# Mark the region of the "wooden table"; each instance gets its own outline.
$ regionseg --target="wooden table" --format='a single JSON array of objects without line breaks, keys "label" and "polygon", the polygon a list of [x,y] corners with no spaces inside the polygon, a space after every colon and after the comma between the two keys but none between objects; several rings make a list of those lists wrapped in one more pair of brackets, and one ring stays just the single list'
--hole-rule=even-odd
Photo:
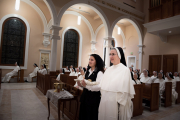
[{"label": "wooden table", "polygon": [[[61,91],[58,93],[55,92],[53,93],[54,90],[48,90],[47,93],[46,97],[47,95],[48,110],[48,120],[49,120],[50,114],[50,106],[49,101],[52,99],[55,99],[51,102],[53,103],[54,100],[54,104],[57,106],[58,110],[58,120],[62,119],[60,117],[60,107],[61,103],[63,103],[62,112],[62,117],[64,117],[64,106],[65,102],[73,100],[76,100],[77,104],[76,110],[76,114],[74,118],[74,120],[76,119],[78,108],[78,101],[77,96],[72,95],[72,94],[67,91]],[[51,98],[50,97],[51,95]]]}]

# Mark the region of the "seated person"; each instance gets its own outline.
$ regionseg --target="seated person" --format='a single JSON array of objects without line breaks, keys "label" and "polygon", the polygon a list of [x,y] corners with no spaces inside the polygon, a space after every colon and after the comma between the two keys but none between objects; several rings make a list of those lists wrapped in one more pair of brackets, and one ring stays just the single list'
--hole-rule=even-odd
[{"label": "seated person", "polygon": [[157,71],[153,71],[153,76],[151,76],[152,82],[153,84],[154,82],[157,78]]},{"label": "seated person", "polygon": [[83,66],[79,66],[79,71],[81,71],[82,67]]},{"label": "seated person", "polygon": [[155,83],[159,83],[159,92],[161,96],[162,96],[165,89],[165,82],[163,78],[163,73],[159,72],[158,74],[158,78],[153,82]]},{"label": "seated person", "polygon": [[6,74],[2,81],[3,82],[9,82],[12,76],[16,76],[18,73],[18,72],[20,69],[18,62],[16,62],[15,65],[15,67],[13,71]]},{"label": "seated person", "polygon": [[143,70],[144,77],[143,77],[139,80],[143,83],[152,83],[152,81],[150,77],[149,76],[149,71],[145,69],[146,70]]},{"label": "seated person", "polygon": [[76,75],[77,76],[81,74],[81,72],[79,72],[79,68],[76,68],[75,76]]},{"label": "seated person", "polygon": [[69,67],[67,65],[66,68],[63,70],[66,72],[70,72]]},{"label": "seated person", "polygon": [[[83,69],[81,69],[81,75],[77,78],[80,79],[84,79],[85,78],[85,74]],[[78,86],[77,81],[76,84],[73,86],[81,90],[83,90],[83,88]]]},{"label": "seated person", "polygon": [[41,70],[37,71],[40,73],[44,75],[48,73],[47,72],[46,65],[44,63],[41,67]]},{"label": "seated person", "polygon": [[[139,79],[140,77],[140,79],[144,77],[144,73],[142,72],[140,75]],[[143,71],[146,70],[145,68]]]},{"label": "seated person", "polygon": [[176,91],[176,82],[173,78],[173,76],[171,72],[169,74],[168,72],[166,78],[165,82],[172,82],[172,104],[175,104],[175,102],[178,97],[178,93]]},{"label": "seated person", "polygon": [[71,73],[72,71],[73,68],[74,70],[73,65],[71,65],[69,70],[70,70]]},{"label": "seated person", "polygon": [[175,72],[174,74],[174,78],[176,81],[180,81],[180,79],[178,75],[178,72]]},{"label": "seated person", "polygon": [[138,78],[138,76],[136,72],[133,76],[133,78],[134,76],[133,85],[137,84],[141,84],[140,80],[136,79]]},{"label": "seated person", "polygon": [[39,69],[37,64],[35,62],[33,66],[34,67],[34,71],[31,73],[29,75],[26,81],[24,82],[31,82],[32,81],[32,77],[33,77],[37,76],[37,72]]},{"label": "seated person", "polygon": [[75,73],[74,69],[72,69],[72,72],[68,75],[71,76],[77,76]]},{"label": "seated person", "polygon": [[58,81],[60,81],[60,75],[65,73],[63,73],[63,70],[61,67],[60,72],[56,79]]}]

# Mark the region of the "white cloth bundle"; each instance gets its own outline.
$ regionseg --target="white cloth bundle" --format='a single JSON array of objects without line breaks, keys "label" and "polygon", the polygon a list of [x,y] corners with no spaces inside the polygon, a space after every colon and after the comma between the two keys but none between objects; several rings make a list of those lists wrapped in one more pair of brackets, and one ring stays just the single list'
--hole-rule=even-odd
[{"label": "white cloth bundle", "polygon": [[100,84],[98,83],[100,82],[92,82],[89,80],[84,79],[82,75],[77,78],[79,79],[74,79],[74,81],[79,82],[77,81],[82,82],[83,80],[83,78],[86,84],[91,86],[96,85]]}]

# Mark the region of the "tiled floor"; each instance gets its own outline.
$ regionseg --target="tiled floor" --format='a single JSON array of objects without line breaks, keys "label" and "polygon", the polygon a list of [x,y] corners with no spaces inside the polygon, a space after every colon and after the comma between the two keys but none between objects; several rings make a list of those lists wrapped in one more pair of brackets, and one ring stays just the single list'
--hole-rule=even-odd
[{"label": "tiled floor", "polygon": [[[47,100],[45,96],[37,89],[36,88],[36,83],[2,83],[2,85],[0,91],[0,120],[47,120],[48,111],[47,108]],[[179,104],[167,108],[161,107],[157,111],[151,112],[146,108],[145,107],[143,113],[141,116],[133,117],[132,120],[180,120],[180,104]],[[57,120],[58,116],[57,112],[57,108],[53,105],[51,103],[51,113],[50,120]],[[60,119],[62,120],[69,120],[66,116],[63,118]]]}]

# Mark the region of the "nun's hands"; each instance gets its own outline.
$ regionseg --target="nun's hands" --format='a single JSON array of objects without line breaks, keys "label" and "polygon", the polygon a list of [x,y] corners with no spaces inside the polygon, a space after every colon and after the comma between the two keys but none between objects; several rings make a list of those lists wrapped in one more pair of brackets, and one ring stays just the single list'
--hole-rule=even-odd
[{"label": "nun's hands", "polygon": [[83,87],[86,87],[86,84],[84,80],[83,79],[81,83]]},{"label": "nun's hands", "polygon": [[77,81],[78,86],[82,86],[80,82],[81,81]]}]

